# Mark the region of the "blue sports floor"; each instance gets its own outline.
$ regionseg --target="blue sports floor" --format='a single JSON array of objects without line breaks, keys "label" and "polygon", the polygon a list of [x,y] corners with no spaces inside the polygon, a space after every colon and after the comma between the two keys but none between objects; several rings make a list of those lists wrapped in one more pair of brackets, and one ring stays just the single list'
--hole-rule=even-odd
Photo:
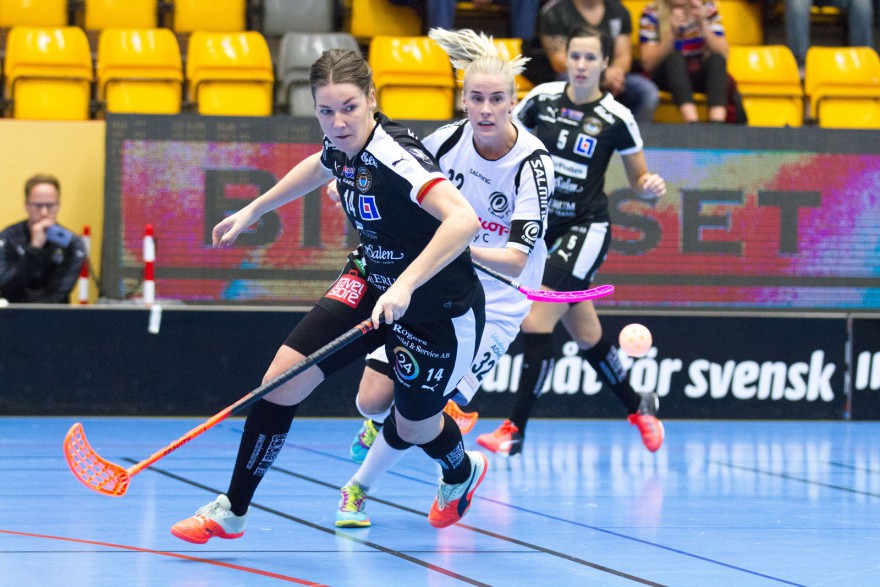
[{"label": "blue sports floor", "polygon": [[[471,509],[460,525],[437,531],[425,519],[439,477],[436,463],[414,450],[375,488],[367,508],[373,528],[336,530],[333,521],[339,490],[356,468],[346,455],[359,421],[298,419],[279,460],[258,491],[244,538],[198,545],[178,541],[168,528],[225,489],[243,423],[240,418],[226,421],[134,477],[126,496],[115,498],[94,493],[77,482],[62,459],[61,442],[74,418],[4,418],[0,420],[0,584],[86,586],[220,586],[292,584],[349,587],[368,585],[421,586],[483,585],[504,586],[580,585],[759,586],[799,585],[852,587],[880,585],[880,423],[666,421],[666,445],[653,456],[642,447],[637,431],[623,420],[532,421],[523,454],[507,460],[490,455],[490,469]],[[152,454],[203,420],[199,419],[83,418],[88,439],[101,456],[126,467]],[[500,422],[482,419],[464,440],[472,448],[476,434],[492,430]]]}]

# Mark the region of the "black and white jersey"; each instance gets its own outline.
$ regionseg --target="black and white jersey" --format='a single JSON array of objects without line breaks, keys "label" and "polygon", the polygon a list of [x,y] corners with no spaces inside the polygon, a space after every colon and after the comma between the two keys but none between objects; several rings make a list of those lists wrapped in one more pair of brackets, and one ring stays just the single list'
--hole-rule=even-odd
[{"label": "black and white jersey", "polygon": [[555,190],[549,206],[549,232],[551,237],[570,225],[609,221],[608,200],[604,190],[604,177],[611,158],[616,150],[625,155],[640,152],[643,144],[638,127],[630,111],[607,93],[599,100],[581,105],[572,104],[565,92],[567,83],[561,81],[542,84],[534,88],[516,107],[515,114],[524,125],[535,133],[551,154],[556,176]]},{"label": "black and white jersey", "polygon": [[[553,166],[547,151],[539,140],[520,125],[516,124],[518,134],[515,144],[502,158],[489,161],[478,154],[474,145],[474,134],[472,125],[466,119],[442,127],[424,139],[424,145],[436,158],[446,175],[464,195],[479,216],[482,227],[472,243],[474,247],[492,248],[513,247],[529,255],[526,266],[517,278],[519,282],[536,289],[540,287],[546,255],[546,247],[543,236],[546,230],[547,204],[554,182]],[[527,298],[510,287],[487,275],[479,274],[486,296],[487,318],[491,309],[515,316],[528,311],[529,305]]]},{"label": "black and white jersey", "polygon": [[[427,187],[436,181],[445,181],[445,177],[430,154],[410,130],[377,112],[375,127],[364,148],[351,160],[325,136],[321,158],[322,164],[332,171],[338,183],[342,206],[350,222],[359,233],[366,262],[367,281],[379,295],[389,288],[398,277],[423,250],[441,223],[419,205]],[[467,249],[415,292],[405,316],[409,322],[428,321],[461,315],[468,310],[478,284]]]}]

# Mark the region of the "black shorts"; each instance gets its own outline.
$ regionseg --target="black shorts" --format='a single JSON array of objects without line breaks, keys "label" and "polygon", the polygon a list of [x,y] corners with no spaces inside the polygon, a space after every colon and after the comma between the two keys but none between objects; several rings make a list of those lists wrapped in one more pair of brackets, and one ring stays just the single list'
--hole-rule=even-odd
[{"label": "black shorts", "polygon": [[548,253],[542,283],[546,287],[559,291],[575,291],[589,288],[599,268],[606,258],[611,242],[611,226],[609,222],[595,222],[587,224],[571,226],[560,236],[552,242],[548,242]]},{"label": "black shorts", "polygon": [[[351,362],[360,359],[383,343],[392,362],[396,410],[408,420],[422,420],[441,412],[449,396],[455,393],[455,386],[470,366],[480,340],[485,320],[483,288],[479,288],[472,308],[462,316],[427,322],[409,323],[404,319],[370,332],[317,364],[326,377]],[[314,307],[291,332],[284,344],[307,356],[369,317],[377,299],[350,261],[345,270]]]}]

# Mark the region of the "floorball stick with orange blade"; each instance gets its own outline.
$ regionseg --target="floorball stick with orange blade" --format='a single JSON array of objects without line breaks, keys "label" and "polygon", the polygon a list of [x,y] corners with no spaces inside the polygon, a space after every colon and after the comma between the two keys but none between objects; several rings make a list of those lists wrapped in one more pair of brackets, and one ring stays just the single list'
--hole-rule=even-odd
[{"label": "floorball stick with orange blade", "polygon": [[113,463],[99,456],[89,444],[81,423],[75,423],[68,432],[63,442],[63,451],[67,463],[76,478],[88,488],[102,494],[112,496],[123,496],[127,491],[132,477],[232,415],[244,409],[259,399],[373,329],[371,320],[367,319],[310,355],[286,371],[256,389],[149,457],[127,468]]}]

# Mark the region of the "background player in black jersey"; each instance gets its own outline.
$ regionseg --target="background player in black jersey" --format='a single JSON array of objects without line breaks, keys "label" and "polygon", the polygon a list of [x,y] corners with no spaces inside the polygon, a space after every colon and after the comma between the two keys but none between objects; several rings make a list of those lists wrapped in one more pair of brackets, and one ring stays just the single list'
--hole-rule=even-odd
[{"label": "background player in black jersey", "polygon": [[376,94],[370,69],[359,52],[339,50],[325,51],[311,67],[310,82],[318,120],[325,135],[322,151],[307,157],[264,194],[213,228],[214,246],[231,247],[239,234],[267,212],[319,188],[333,176],[340,187],[343,209],[360,236],[362,257],[352,257],[335,283],[293,330],[272,361],[264,380],[271,380],[362,321],[370,318],[375,329],[276,389],[254,404],[248,415],[227,493],[172,527],[172,534],[186,541],[202,544],[212,537],[237,538],[243,535],[247,512],[255,490],[281,450],[299,403],[329,374],[383,344],[394,361],[395,408],[385,425],[385,434],[398,446],[417,445],[442,466],[444,475],[428,516],[432,526],[448,526],[464,515],[487,469],[485,456],[478,452],[465,452],[459,427],[441,411],[473,359],[484,324],[484,297],[467,248],[480,228],[478,217],[462,195],[442,173],[412,132],[377,112]]},{"label": "background player in black jersey", "polygon": [[[602,71],[607,66],[610,43],[596,28],[577,27],[569,34],[566,45],[568,82],[553,82],[536,86],[516,108],[518,118],[541,139],[553,158],[556,181],[554,193],[549,203],[547,242],[549,253],[542,282],[542,288],[560,291],[586,289],[606,256],[611,240],[607,197],[604,192],[604,175],[614,151],[620,152],[630,185],[643,198],[657,198],[666,193],[665,181],[647,169],[637,125],[629,111],[599,87]],[[495,432],[478,436],[477,443],[491,451],[507,456],[521,452],[526,424],[553,366],[553,331],[560,321],[579,346],[581,355],[626,406],[630,423],[638,427],[645,445],[651,452],[659,449],[665,436],[662,424],[655,416],[658,405],[656,394],[638,394],[629,385],[616,348],[603,333],[593,302],[587,301],[570,305],[535,303],[522,325],[524,354],[519,386],[511,416]]]}]

